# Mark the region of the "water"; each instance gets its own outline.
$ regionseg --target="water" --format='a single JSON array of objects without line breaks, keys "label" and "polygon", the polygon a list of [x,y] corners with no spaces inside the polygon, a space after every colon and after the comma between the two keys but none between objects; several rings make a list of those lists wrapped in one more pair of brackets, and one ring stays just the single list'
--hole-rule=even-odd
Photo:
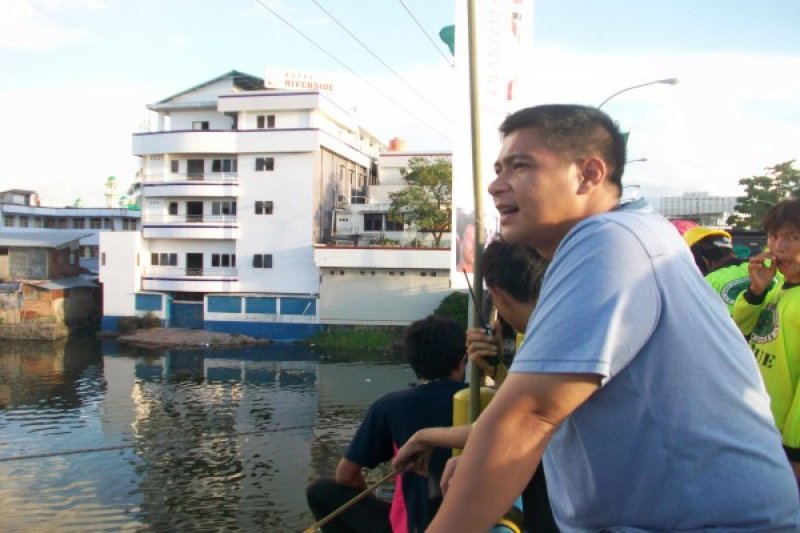
[{"label": "water", "polygon": [[314,521],[306,507],[304,489],[311,479],[332,473],[341,454],[370,403],[389,390],[401,389],[415,378],[407,366],[388,356],[389,361],[336,362],[342,358],[313,352],[305,346],[273,345],[226,350],[140,350],[88,337],[75,337],[61,342],[0,343],[0,531],[92,532],[96,531],[300,531]]}]

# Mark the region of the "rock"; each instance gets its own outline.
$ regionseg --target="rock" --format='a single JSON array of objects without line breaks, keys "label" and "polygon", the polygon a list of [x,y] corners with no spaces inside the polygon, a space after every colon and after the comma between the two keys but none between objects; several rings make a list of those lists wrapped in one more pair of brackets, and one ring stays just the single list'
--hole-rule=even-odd
[{"label": "rock", "polygon": [[265,344],[271,342],[264,339],[259,339],[244,335],[215,332],[211,332],[204,330],[173,328],[150,328],[137,330],[133,333],[121,336],[117,340],[146,347],[186,347],[197,346],[204,347],[245,345],[250,344]]}]

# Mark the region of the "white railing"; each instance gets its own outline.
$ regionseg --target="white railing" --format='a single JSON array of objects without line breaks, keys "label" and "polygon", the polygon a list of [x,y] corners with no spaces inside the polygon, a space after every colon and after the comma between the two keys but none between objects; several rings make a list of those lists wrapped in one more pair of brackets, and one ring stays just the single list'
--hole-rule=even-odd
[{"label": "white railing", "polygon": [[142,224],[166,224],[183,225],[188,223],[197,224],[221,224],[232,225],[237,223],[237,215],[204,215],[148,215],[142,217]]},{"label": "white railing", "polygon": [[145,182],[174,182],[185,181],[189,182],[196,181],[206,181],[234,183],[239,181],[238,172],[205,172],[203,173],[170,173],[166,174],[152,173],[146,173],[142,180]]},{"label": "white railing", "polygon": [[236,267],[173,267],[149,266],[144,268],[143,272],[145,276],[152,277],[191,278],[223,278],[234,279],[238,278],[238,272]]}]

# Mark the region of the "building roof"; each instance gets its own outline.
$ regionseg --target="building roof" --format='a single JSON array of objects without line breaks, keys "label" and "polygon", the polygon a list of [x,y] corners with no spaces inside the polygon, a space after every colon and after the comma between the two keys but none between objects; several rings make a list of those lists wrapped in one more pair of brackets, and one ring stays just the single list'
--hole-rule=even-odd
[{"label": "building roof", "polygon": [[6,282],[0,283],[0,293],[16,293],[20,292],[21,288],[21,282],[17,281]]},{"label": "building roof", "polygon": [[7,247],[20,247],[57,248],[62,247],[72,242],[92,234],[94,232],[81,230],[45,230],[43,231],[28,231],[4,232],[0,237],[0,246]]},{"label": "building roof", "polygon": [[154,106],[161,104],[167,104],[173,99],[188,93],[192,92],[226,78],[232,78],[232,86],[247,91],[264,89],[264,79],[235,70],[229,72],[180,92],[157,102]]},{"label": "building roof", "polygon": [[98,287],[97,284],[83,277],[75,276],[77,277],[64,278],[33,282],[23,281],[26,285],[34,286],[38,288],[49,290],[71,289],[85,287]]}]

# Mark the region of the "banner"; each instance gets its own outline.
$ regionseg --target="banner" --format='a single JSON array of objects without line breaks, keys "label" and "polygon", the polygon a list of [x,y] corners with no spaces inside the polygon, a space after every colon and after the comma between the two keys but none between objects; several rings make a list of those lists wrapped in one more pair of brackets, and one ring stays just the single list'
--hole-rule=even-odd
[{"label": "banner", "polygon": [[[494,177],[494,163],[501,145],[498,127],[508,113],[516,110],[518,73],[526,67],[528,54],[532,51],[533,15],[533,0],[481,0],[475,2],[478,88],[481,126],[480,139],[482,187],[484,191]],[[455,231],[451,268],[451,287],[466,288],[466,282],[462,269],[472,273],[473,266],[475,237],[473,224],[475,215],[473,184],[471,130],[470,117],[467,0],[456,0],[455,55],[458,94],[453,96],[458,100],[453,153],[453,227]],[[490,196],[486,194],[483,209],[487,244],[499,230],[498,216]]]}]

